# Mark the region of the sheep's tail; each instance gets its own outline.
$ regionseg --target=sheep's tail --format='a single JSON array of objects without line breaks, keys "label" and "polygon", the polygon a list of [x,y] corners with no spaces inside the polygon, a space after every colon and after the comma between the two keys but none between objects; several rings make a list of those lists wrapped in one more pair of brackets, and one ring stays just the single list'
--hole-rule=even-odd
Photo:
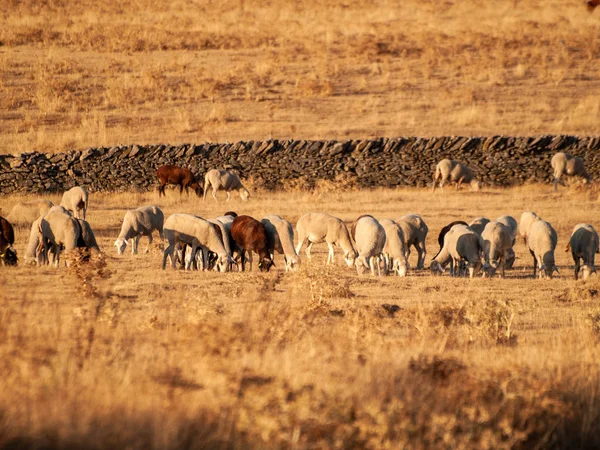
[{"label": "sheep's tail", "polygon": [[567,252],[571,251],[571,246],[570,242],[569,242],[566,247],[565,250],[565,252]]}]

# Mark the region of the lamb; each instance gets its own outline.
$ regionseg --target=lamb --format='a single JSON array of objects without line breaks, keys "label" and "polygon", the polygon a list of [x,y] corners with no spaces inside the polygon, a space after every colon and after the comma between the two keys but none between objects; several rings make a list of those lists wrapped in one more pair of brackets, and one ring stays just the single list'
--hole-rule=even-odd
[{"label": "lamb", "polygon": [[483,240],[483,245],[485,261],[484,266],[484,271],[490,278],[494,275],[498,267],[501,266],[501,277],[505,279],[505,271],[506,259],[514,241],[513,236],[508,227],[501,223],[496,221],[490,221],[485,227],[481,236]]},{"label": "lamb", "polygon": [[119,255],[123,254],[129,240],[131,240],[132,254],[135,255],[138,253],[138,244],[142,236],[148,236],[148,244],[145,251],[147,253],[153,240],[152,235],[154,231],[158,231],[161,242],[164,240],[163,228],[164,222],[164,215],[161,209],[156,206],[143,206],[136,209],[127,211],[124,217],[120,233],[114,244]]},{"label": "lamb", "polygon": [[504,224],[508,228],[511,233],[512,239],[512,245],[507,253],[504,265],[504,268],[509,270],[513,267],[516,256],[514,251],[512,247],[515,243],[517,234],[518,226],[516,219],[509,215],[505,215],[497,218],[495,221]]},{"label": "lamb", "polygon": [[475,178],[473,174],[466,165],[460,162],[448,159],[444,159],[436,165],[432,192],[434,192],[439,179],[440,187],[441,189],[446,181],[456,182],[457,191],[462,183],[468,183],[474,191],[480,191],[480,183]]},{"label": "lamb", "polygon": [[533,256],[533,276],[536,277],[536,267],[539,268],[539,276],[541,279],[544,275],[551,279],[554,271],[558,272],[558,268],[555,264],[554,251],[557,244],[557,234],[551,224],[540,219],[532,223],[527,232],[527,241],[531,255]]},{"label": "lamb", "polygon": [[231,226],[231,234],[236,243],[243,249],[242,258],[242,270],[245,271],[246,252],[248,255],[248,260],[250,263],[250,271],[252,268],[252,252],[258,253],[260,259],[258,266],[260,270],[268,272],[270,267],[274,265],[273,260],[268,250],[267,235],[264,225],[250,216],[242,215],[235,218]]},{"label": "lamb", "polygon": [[86,216],[86,212],[89,206],[88,192],[84,187],[76,186],[65,192],[63,195],[60,205],[71,212],[76,218],[85,220]]},{"label": "lamb", "polygon": [[285,267],[287,271],[296,269],[300,263],[300,259],[294,245],[293,238],[294,234],[292,225],[286,220],[277,215],[268,215],[261,220],[267,234],[267,239],[269,251],[272,259],[275,251],[284,255]]},{"label": "lamb", "polygon": [[474,219],[470,222],[468,226],[475,232],[480,235],[482,234],[485,227],[490,221],[488,218],[483,217],[479,217],[475,219]]},{"label": "lamb", "polygon": [[216,202],[217,200],[216,194],[220,190],[226,190],[227,200],[228,202],[230,199],[230,192],[234,190],[239,192],[240,198],[245,201],[248,200],[250,195],[248,190],[242,184],[237,174],[227,170],[212,169],[205,174],[204,194],[203,199],[205,200],[209,186],[212,187],[212,195]]},{"label": "lamb", "polygon": [[589,183],[591,180],[590,174],[586,171],[583,159],[577,156],[573,156],[563,152],[559,152],[554,155],[551,161],[551,165],[554,172],[554,190],[556,193],[558,183],[565,184],[560,179],[565,174],[571,176],[578,176],[584,179],[584,183]]},{"label": "lamb", "polygon": [[[597,233],[591,225],[587,224],[577,224],[574,228],[565,252],[570,250],[575,264],[574,273],[575,280],[577,280],[580,269],[583,269],[583,279],[587,280],[592,273],[596,273],[594,262],[596,253],[600,253],[599,244],[599,238]],[[583,261],[583,266],[581,266],[581,258]]]},{"label": "lamb", "polygon": [[418,253],[417,269],[423,269],[426,256],[426,247],[425,243],[428,232],[428,227],[420,215],[413,214],[408,214],[395,221],[401,228],[404,234],[407,259],[410,255],[410,247],[414,246]]},{"label": "lamb", "polygon": [[365,269],[370,269],[373,276],[375,275],[375,268],[377,268],[377,273],[380,277],[381,271],[379,262],[386,240],[386,235],[384,227],[373,217],[369,215],[360,217],[352,228],[353,232],[353,237],[356,243],[356,249],[358,256],[355,263],[358,275],[364,273]]},{"label": "lamb", "polygon": [[383,252],[386,273],[395,272],[402,277],[406,276],[408,268],[408,261],[406,255],[406,251],[404,233],[398,224],[394,221],[390,219],[382,219],[378,221],[384,228],[386,236],[386,240]]},{"label": "lamb", "polygon": [[442,273],[444,269],[441,263],[449,260],[451,264],[450,270],[451,276],[457,276],[459,261],[466,260],[470,278],[476,276],[482,266],[481,261],[481,255],[483,251],[483,241],[480,235],[476,233],[468,227],[463,225],[456,225],[444,236],[444,248],[432,262],[430,268],[433,273]]},{"label": "lamb", "polygon": [[299,254],[304,243],[308,242],[306,253],[308,259],[311,260],[311,249],[313,244],[327,242],[329,249],[327,264],[334,264],[334,246],[340,246],[344,253],[344,259],[349,267],[354,266],[357,254],[346,226],[342,220],[338,218],[325,213],[309,213],[302,216],[298,221],[296,225],[296,229],[298,234],[298,243],[295,250]]},{"label": "lamb", "polygon": [[50,246],[54,251],[55,257],[54,261],[56,268],[58,266],[63,246],[66,254],[78,247],[85,246],[81,236],[81,228],[78,222],[70,213],[66,212],[59,207],[54,207],[41,219],[40,226],[44,248],[44,253],[47,254]]},{"label": "lamb", "polygon": [[[162,268],[165,269],[167,257],[170,257],[172,268],[176,269],[176,259],[174,255],[177,243],[183,243],[192,247],[192,255],[196,255],[197,249],[201,247],[203,258],[202,257],[203,267],[206,267],[206,258],[208,250],[218,254],[217,267],[222,272],[227,270],[231,263],[231,257],[227,253],[212,224],[204,219],[188,214],[173,214],[165,221],[163,231],[164,235],[168,242],[168,247],[164,250]],[[191,267],[188,262],[187,268]]]},{"label": "lamb", "polygon": [[40,199],[38,200],[16,203],[7,217],[10,222],[16,225],[27,225],[31,223],[41,216],[45,215],[54,204],[49,200]]}]

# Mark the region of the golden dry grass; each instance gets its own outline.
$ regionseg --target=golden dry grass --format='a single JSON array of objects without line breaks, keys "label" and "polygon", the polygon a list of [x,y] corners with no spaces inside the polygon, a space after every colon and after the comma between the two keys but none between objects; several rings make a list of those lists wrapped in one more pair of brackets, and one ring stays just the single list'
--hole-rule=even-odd
[{"label": "golden dry grass", "polygon": [[[599,417],[600,282],[596,276],[586,283],[572,281],[569,255],[562,251],[575,224],[595,220],[599,202],[595,190],[565,190],[553,195],[550,185],[459,193],[449,189],[432,196],[428,190],[413,189],[269,193],[256,192],[251,202],[216,203],[170,193],[160,201],[155,194],[93,194],[87,216],[105,253],[102,258],[60,269],[21,267],[0,270],[0,368],[3,386],[0,390],[0,447],[5,448],[258,448],[596,448],[600,442],[597,425]],[[272,273],[205,273],[161,270],[161,252],[155,245],[148,254],[118,256],[111,246],[119,231],[124,209],[157,202],[167,214],[184,211],[211,218],[231,209],[258,217],[275,212],[294,222],[308,211],[326,211],[350,221],[363,212],[393,219],[410,212],[421,213],[429,225],[428,251],[434,255],[438,230],[451,220],[508,214],[518,217],[523,210],[534,210],[555,226],[560,237],[556,256],[561,276],[547,281],[530,279],[530,258],[522,242],[516,243],[517,263],[506,279],[454,279],[413,272],[407,278],[358,276],[338,259],[336,267],[325,268],[326,246],[315,246],[314,260],[294,273],[284,273],[281,257]],[[22,256],[29,230],[18,227],[16,248]],[[31,197],[4,197],[2,210]],[[392,315],[382,304],[396,305],[401,309]]]},{"label": "golden dry grass", "polygon": [[337,139],[408,135],[448,135],[572,133],[582,135],[597,134],[597,119],[600,108],[600,24],[597,11],[590,14],[580,0],[523,0],[442,2],[435,0],[317,2],[229,0],[219,2],[155,1],[107,2],[64,0],[48,2],[8,0],[0,4],[3,25],[0,29],[0,152],[51,151],[118,144],[254,140],[270,138]]}]

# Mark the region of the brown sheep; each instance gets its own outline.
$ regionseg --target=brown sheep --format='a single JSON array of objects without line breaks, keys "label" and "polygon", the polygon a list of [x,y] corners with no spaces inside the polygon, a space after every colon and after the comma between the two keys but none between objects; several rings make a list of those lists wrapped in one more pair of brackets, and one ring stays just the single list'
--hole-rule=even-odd
[{"label": "brown sheep", "polygon": [[259,255],[260,259],[258,266],[261,271],[268,272],[271,267],[274,263],[271,257],[268,249],[267,236],[265,228],[263,224],[250,216],[243,215],[235,218],[232,223],[231,228],[231,234],[234,240],[242,249],[242,271],[245,271],[246,252],[250,263],[250,270],[252,267],[252,253],[253,251]]},{"label": "brown sheep", "polygon": [[4,218],[0,216],[0,260],[3,264],[8,265],[16,265],[18,260],[16,252],[12,247],[15,241],[14,234],[14,230],[12,225]]},{"label": "brown sheep", "polygon": [[198,197],[202,196],[202,188],[192,173],[190,169],[169,165],[162,165],[157,171],[157,175],[160,182],[159,191],[159,195],[165,195],[165,188],[167,184],[178,185],[180,189],[180,195],[182,194],[184,187],[189,196],[189,188],[192,188]]}]

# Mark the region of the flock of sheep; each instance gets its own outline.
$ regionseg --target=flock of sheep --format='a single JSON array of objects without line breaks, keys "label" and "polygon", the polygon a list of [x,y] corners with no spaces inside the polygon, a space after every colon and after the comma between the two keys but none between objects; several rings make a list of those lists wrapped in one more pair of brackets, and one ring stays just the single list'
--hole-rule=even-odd
[{"label": "flock of sheep", "polygon": [[[412,246],[418,253],[416,269],[424,269],[426,253],[425,242],[429,229],[422,217],[413,213],[395,220],[364,215],[357,218],[349,229],[341,219],[325,213],[310,213],[300,217],[296,225],[297,241],[295,245],[293,225],[278,215],[269,215],[259,220],[230,211],[222,216],[208,219],[189,214],[175,213],[166,219],[158,206],[144,206],[125,213],[120,233],[114,244],[119,255],[131,244],[132,254],[137,254],[140,237],[147,236],[151,245],[154,231],[158,233],[162,243],[168,241],[163,253],[162,269],[166,267],[168,258],[173,268],[179,264],[186,269],[226,271],[252,269],[254,252],[258,255],[258,270],[267,271],[274,265],[274,253],[283,254],[286,271],[297,268],[301,260],[299,253],[306,244],[306,258],[310,258],[313,244],[327,243],[329,250],[326,264],[334,264],[335,246],[342,248],[344,261],[359,273],[407,275],[410,268],[408,261]],[[502,216],[493,221],[481,217],[469,223],[457,221],[444,226],[438,236],[440,249],[429,265],[432,274],[441,274],[449,264],[451,276],[493,276],[499,269],[502,277],[512,267],[515,257],[513,249],[518,233],[523,237],[533,258],[533,275],[550,278],[557,269],[554,258],[558,235],[552,226],[532,212],[523,212],[519,225],[512,216]],[[99,252],[92,228],[85,219],[89,203],[87,191],[82,187],[75,187],[66,192],[57,206],[45,200],[28,203],[40,214],[33,222],[24,259],[26,263],[45,264],[53,263],[58,266],[61,254],[80,247]],[[571,251],[575,266],[574,275],[577,280],[581,269],[585,280],[595,271],[594,258],[599,249],[599,237],[590,224],[579,224],[573,230],[567,251]],[[478,190],[480,185],[464,164],[450,160],[443,160],[436,167],[433,186],[447,182],[466,183]],[[215,200],[217,191],[237,191],[243,200],[248,200],[249,193],[235,173],[213,170],[206,174],[204,196],[211,186]],[[157,172],[160,182],[159,193],[164,193],[165,184],[178,184],[181,192],[190,187],[198,192],[199,185],[189,170],[172,166],[163,166]],[[586,181],[591,180],[580,158],[558,153],[552,160],[555,190],[562,174],[582,176]],[[16,253],[12,247],[15,235],[7,219],[0,218],[0,259],[6,264],[16,264]]]}]

